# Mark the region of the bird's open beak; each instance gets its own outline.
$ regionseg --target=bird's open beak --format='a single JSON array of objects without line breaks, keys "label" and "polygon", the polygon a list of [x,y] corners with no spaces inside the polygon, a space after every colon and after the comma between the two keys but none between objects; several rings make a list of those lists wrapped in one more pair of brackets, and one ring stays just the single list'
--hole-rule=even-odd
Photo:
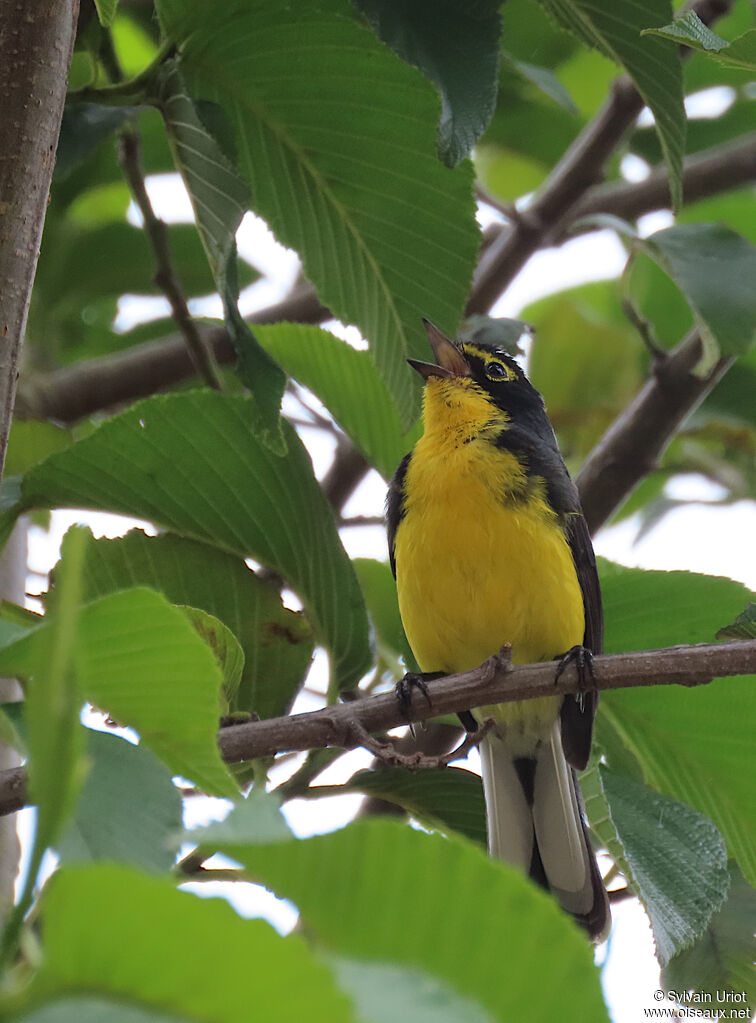
[{"label": "bird's open beak", "polygon": [[435,364],[412,359],[407,360],[410,366],[418,372],[425,379],[435,376],[445,379],[451,379],[455,377],[467,377],[471,375],[471,371],[466,359],[456,344],[445,335],[427,319],[422,319],[434,356],[437,360]]}]

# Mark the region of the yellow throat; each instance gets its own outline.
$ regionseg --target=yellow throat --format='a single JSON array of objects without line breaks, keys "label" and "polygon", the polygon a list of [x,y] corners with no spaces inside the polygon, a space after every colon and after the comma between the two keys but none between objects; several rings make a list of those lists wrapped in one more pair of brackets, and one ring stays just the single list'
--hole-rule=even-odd
[{"label": "yellow throat", "polygon": [[[425,384],[423,410],[424,433],[415,447],[404,482],[404,514],[396,533],[395,550],[399,607],[408,640],[422,671],[456,672],[475,667],[509,641],[514,661],[521,663],[551,659],[582,641],[584,625],[583,603],[571,553],[556,514],[549,506],[543,481],[531,475],[515,454],[495,445],[496,435],[507,426],[508,418],[472,380],[430,378]],[[537,732],[553,722],[560,701],[529,701],[530,707],[508,704],[505,717],[527,714]]]}]

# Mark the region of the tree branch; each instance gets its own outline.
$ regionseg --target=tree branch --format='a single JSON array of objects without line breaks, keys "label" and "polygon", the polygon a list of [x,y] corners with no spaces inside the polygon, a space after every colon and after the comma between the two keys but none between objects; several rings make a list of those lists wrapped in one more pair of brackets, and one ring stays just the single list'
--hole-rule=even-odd
[{"label": "tree branch", "polygon": [[[134,401],[195,377],[195,370],[182,336],[173,335],[164,339],[139,345],[118,354],[83,361],[75,366],[37,375],[21,381],[16,402],[16,414],[22,418],[51,419],[67,425],[87,416],[112,409],[123,403]],[[332,315],[318,300],[312,287],[296,288],[290,297],[254,313],[249,319],[251,323],[273,323],[282,321],[318,323]],[[218,364],[232,364],[237,356],[226,329],[221,326],[198,326],[203,343],[210,346]]]},{"label": "tree branch", "polygon": [[[156,341],[142,344],[117,354],[84,361],[74,366],[20,380],[15,413],[22,418],[52,419],[67,425],[85,417],[149,395],[191,379],[196,373],[182,336],[175,335]],[[668,205],[668,176],[665,168],[659,166],[644,182],[601,185],[588,189],[550,243],[557,244],[565,240],[576,220],[589,215],[607,213],[630,220]],[[756,136],[756,132],[741,141],[702,152],[685,160],[684,187],[686,199],[692,201],[723,192],[756,179]],[[312,287],[307,283],[280,302],[253,313],[249,319],[252,324],[286,321],[319,324],[332,314],[319,302]],[[197,325],[203,345],[210,347],[218,364],[227,365],[235,362],[236,354],[224,327]],[[489,250],[509,227],[501,227],[494,231],[492,224],[489,229]]]},{"label": "tree branch", "polygon": [[620,78],[614,84],[609,98],[593,120],[588,123],[553,170],[533,204],[513,221],[489,247],[479,262],[466,311],[468,315],[487,312],[535,252],[546,244],[548,238],[563,226],[563,221],[584,194],[601,177],[603,165],[643,108],[643,101],[629,78]]},{"label": "tree branch", "polygon": [[51,4],[30,4],[25,0],[0,0],[0,37],[3,51],[0,63],[0,94],[3,106],[0,122],[0,315],[0,477],[3,468],[14,403],[19,360],[47,204],[65,96],[67,74],[73,48],[79,0],[64,0]]},{"label": "tree branch", "polygon": [[[628,217],[663,206],[667,197],[666,171],[655,170],[647,182],[588,188],[600,175],[600,168],[642,106],[630,82],[620,78],[604,110],[588,125],[555,169],[535,205],[521,216],[513,229],[487,230],[468,312],[486,311],[536,249],[563,235],[576,218],[592,212],[605,212]],[[141,345],[120,353],[21,381],[17,402],[17,414],[26,418],[50,418],[65,424],[146,396],[191,378],[195,372],[181,337],[170,336],[162,340]],[[748,148],[722,147],[734,164],[717,175],[717,149],[688,160],[691,177],[685,181],[686,195],[693,199],[725,190],[742,181],[753,179],[753,166],[748,170]],[[310,284],[282,301],[250,316],[250,323],[295,322],[318,323],[332,315],[318,300]],[[199,327],[202,344],[210,347],[219,365],[234,362],[236,353],[223,327]],[[707,25],[730,7],[729,0],[705,0],[694,8]]]},{"label": "tree branch", "polygon": [[[220,730],[218,740],[222,758],[229,763],[271,756],[277,753],[335,746],[348,749],[360,746],[364,732],[381,732],[406,724],[394,692],[384,694],[307,713],[228,726]],[[711,682],[714,678],[756,672],[756,640],[737,640],[724,643],[674,647],[640,652],[597,656],[594,661],[596,687],[600,691],[633,687],[672,684],[694,686]],[[570,668],[555,682],[555,662],[512,666],[505,650],[474,669],[429,682],[430,705],[423,694],[412,691],[412,716],[414,721],[485,705],[556,695],[575,694],[579,685]],[[14,811],[27,803],[24,771],[17,769],[0,773],[0,815]]]},{"label": "tree branch", "polygon": [[698,332],[693,332],[665,358],[656,362],[650,378],[604,434],[586,460],[576,480],[584,513],[592,535],[602,526],[641,480],[657,466],[658,459],[685,418],[701,402],[734,361],[733,357],[722,357],[705,377],[700,377],[691,373],[703,354]]},{"label": "tree branch", "polygon": [[[683,189],[686,204],[756,181],[756,131],[736,141],[700,152],[686,158],[683,167]],[[663,166],[653,167],[647,179],[636,183],[620,182],[602,185],[589,189],[572,210],[571,219],[573,223],[583,217],[605,212],[628,220],[634,220],[647,213],[670,206],[668,170]],[[564,235],[554,241],[564,240]]]},{"label": "tree branch", "polygon": [[[614,82],[609,98],[593,119],[583,129],[551,173],[532,204],[513,221],[489,247],[479,262],[467,308],[467,314],[486,313],[535,252],[565,231],[568,223],[574,221],[576,208],[589,188],[602,177],[604,163],[614,151],[643,108],[644,102],[630,79],[623,76]],[[692,8],[707,25],[728,11],[732,0],[700,0]],[[683,58],[691,52],[682,50]]]},{"label": "tree branch", "polygon": [[[608,214],[632,221],[648,213],[670,207],[669,176],[666,166],[657,164],[650,172],[647,178],[639,182],[616,182],[590,187],[575,205],[558,232],[554,232],[544,240],[544,244],[557,245],[578,234],[599,229],[593,226],[581,226],[577,222],[585,217],[600,214]],[[686,204],[756,182],[756,131],[735,141],[708,149],[685,158],[683,166],[683,191]],[[511,204],[499,203],[495,197],[483,193],[480,199],[509,219],[513,216]],[[494,224],[489,226],[489,245],[510,229],[508,225]]]}]

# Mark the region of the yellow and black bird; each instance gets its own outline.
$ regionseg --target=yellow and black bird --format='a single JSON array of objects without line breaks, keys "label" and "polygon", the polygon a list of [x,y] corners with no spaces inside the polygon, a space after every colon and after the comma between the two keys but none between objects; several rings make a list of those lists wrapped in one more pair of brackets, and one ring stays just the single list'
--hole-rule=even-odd
[{"label": "yellow and black bird", "polygon": [[[447,674],[474,668],[509,641],[515,664],[565,658],[590,666],[590,655],[601,651],[603,627],[601,597],[592,545],[575,486],[564,464],[541,396],[509,354],[490,344],[455,343],[426,321],[426,329],[437,364],[408,360],[424,378],[423,435],[398,467],[389,489],[387,508],[390,557],[397,584],[400,611],[407,638],[423,674]],[[590,688],[579,696],[556,696],[478,708],[460,718],[469,729],[491,716],[496,722],[480,744],[490,853],[513,863],[552,893],[596,940],[609,928],[608,901],[586,829],[575,771],[587,766],[598,693]]]}]

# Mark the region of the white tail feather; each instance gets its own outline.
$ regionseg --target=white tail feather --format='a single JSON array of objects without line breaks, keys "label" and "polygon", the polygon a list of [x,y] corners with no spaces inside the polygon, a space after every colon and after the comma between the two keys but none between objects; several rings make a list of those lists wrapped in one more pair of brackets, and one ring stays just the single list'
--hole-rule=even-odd
[{"label": "white tail feather", "polygon": [[548,740],[534,750],[532,758],[535,762],[532,801],[530,806],[511,753],[504,740],[491,731],[480,745],[482,774],[486,804],[490,854],[505,860],[529,874],[533,860],[533,845],[537,845],[548,886],[565,910],[579,917],[585,917],[592,913],[599,888],[601,898],[605,898],[582,820],[577,788],[572,769],[567,765],[562,748],[559,722],[556,721]]},{"label": "white tail feather", "polygon": [[552,887],[576,893],[583,888],[588,875],[585,841],[571,774],[563,753],[558,721],[553,728],[550,742],[541,748],[537,757],[532,811],[536,837],[545,872]]},{"label": "white tail feather", "polygon": [[509,862],[527,873],[530,868],[534,839],[533,823],[531,809],[527,802],[511,756],[502,740],[491,731],[480,744],[481,768],[485,796],[489,850],[491,855]]}]

